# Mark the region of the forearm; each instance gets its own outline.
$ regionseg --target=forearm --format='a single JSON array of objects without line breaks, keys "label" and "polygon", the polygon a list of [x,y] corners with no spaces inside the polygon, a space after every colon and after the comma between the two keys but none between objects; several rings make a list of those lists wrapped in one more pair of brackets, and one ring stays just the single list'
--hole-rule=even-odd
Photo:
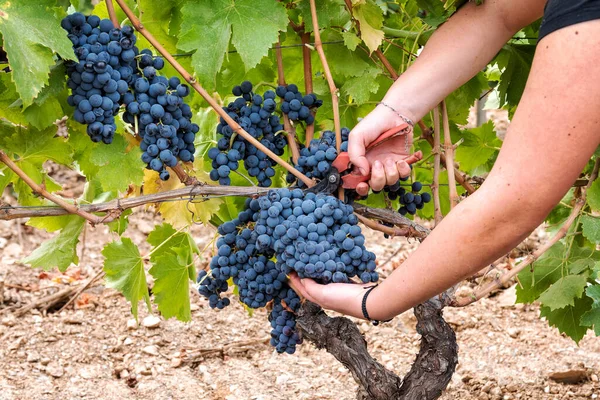
[{"label": "forearm", "polygon": [[487,191],[483,188],[457,206],[432,232],[429,236],[419,247],[369,298],[368,308],[373,318],[383,320],[399,314],[443,291],[477,272],[511,250],[526,237],[540,224],[551,207],[551,203],[542,208],[517,201],[519,197],[508,187],[501,189],[495,185],[489,185]]},{"label": "forearm", "polygon": [[[393,106],[415,121],[419,120],[451,93],[482,70],[512,36],[522,27],[540,17],[545,1],[536,0],[519,5],[510,0],[502,1],[485,1],[483,5],[477,6],[471,3],[467,4],[437,30],[432,36],[414,64],[396,81],[382,100]],[[517,11],[510,13],[505,10],[510,7]]]}]

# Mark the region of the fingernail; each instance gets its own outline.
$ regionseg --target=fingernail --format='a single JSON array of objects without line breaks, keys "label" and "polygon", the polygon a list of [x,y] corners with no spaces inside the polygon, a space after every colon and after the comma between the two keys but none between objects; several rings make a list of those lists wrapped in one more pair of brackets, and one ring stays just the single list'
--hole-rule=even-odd
[{"label": "fingernail", "polygon": [[380,161],[375,161],[373,164],[373,168],[379,169],[383,169],[381,168],[383,167]]},{"label": "fingernail", "polygon": [[359,168],[359,173],[360,171],[361,175],[367,175],[367,173],[363,168]]}]

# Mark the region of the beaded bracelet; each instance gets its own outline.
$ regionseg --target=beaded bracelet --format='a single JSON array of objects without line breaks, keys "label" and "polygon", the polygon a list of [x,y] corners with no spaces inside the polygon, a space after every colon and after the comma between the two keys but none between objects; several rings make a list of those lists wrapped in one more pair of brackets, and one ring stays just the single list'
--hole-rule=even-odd
[{"label": "beaded bracelet", "polygon": [[367,290],[364,295],[362,301],[362,312],[365,319],[373,323],[373,325],[377,326],[378,325],[382,322],[388,322],[392,320],[390,319],[384,321],[372,320],[369,315],[367,309],[366,304],[368,296],[374,288],[375,289],[378,285],[379,284],[375,284],[375,285],[363,288],[366,289],[368,289]]},{"label": "beaded bracelet", "polygon": [[404,121],[412,127],[414,127],[414,122],[410,119],[406,117],[400,113],[394,108],[386,103],[382,101],[376,104],[378,105],[382,105],[386,107],[392,111],[396,114]]}]

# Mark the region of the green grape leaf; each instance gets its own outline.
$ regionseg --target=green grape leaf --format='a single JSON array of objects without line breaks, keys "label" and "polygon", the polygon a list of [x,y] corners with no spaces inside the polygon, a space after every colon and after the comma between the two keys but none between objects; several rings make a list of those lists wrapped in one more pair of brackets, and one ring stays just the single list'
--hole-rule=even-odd
[{"label": "green grape leaf", "polygon": [[[187,3],[182,10],[182,23],[179,38],[178,47],[186,51],[196,51],[192,57],[192,64],[201,81],[214,85],[216,75],[222,66],[224,54],[228,49],[230,34],[232,42],[245,65],[246,69],[250,69],[259,63],[264,56],[268,55],[269,50],[278,39],[279,31],[286,31],[288,22],[287,14],[283,5],[275,0],[239,0],[234,3],[228,0],[209,0],[200,4],[194,3]],[[253,27],[252,35],[247,35],[249,26]]]},{"label": "green grape leaf", "polygon": [[62,215],[64,216],[48,217],[35,217],[31,218],[27,221],[26,225],[33,227],[37,229],[42,229],[48,232],[54,232],[58,230],[63,229],[72,219],[70,215]]},{"label": "green grape leaf", "polygon": [[[347,78],[352,77],[375,76],[381,72],[378,68],[370,63],[370,61],[364,52],[354,52],[343,46],[331,46],[324,49],[329,63],[337,67],[331,71],[334,77],[342,77]],[[336,34],[327,34],[323,33],[323,40],[330,41],[338,40],[342,37]]]},{"label": "green grape leaf", "polygon": [[586,295],[592,299],[594,303],[593,302],[593,307],[596,308],[600,308],[600,284],[593,284],[595,285],[588,286],[586,289]]},{"label": "green grape leaf", "polygon": [[544,306],[550,308],[551,311],[569,306],[573,306],[575,299],[580,298],[584,291],[587,281],[586,275],[568,275],[563,277],[553,284],[545,291],[540,295],[539,300]]},{"label": "green grape leaf", "polygon": [[360,36],[371,52],[372,52],[378,49],[382,42],[384,37],[384,33],[381,29],[383,25],[383,17],[382,10],[372,2],[366,1],[353,8],[353,14],[360,24]]},{"label": "green grape leaf", "polygon": [[508,104],[515,107],[519,102],[525,88],[532,62],[535,50],[535,45],[510,43],[503,46],[495,60],[500,68],[503,69],[499,86],[498,87],[500,104]]},{"label": "green grape leaf", "polygon": [[596,336],[600,336],[600,308],[596,307],[586,312],[581,316],[580,323],[583,326],[589,327],[593,327]]},{"label": "green grape leaf", "polygon": [[341,89],[342,93],[351,97],[353,101],[360,104],[369,101],[371,94],[376,94],[379,88],[379,84],[376,79],[377,75],[366,75],[362,77],[354,77],[346,79]]},{"label": "green grape leaf", "polygon": [[593,259],[580,259],[568,265],[571,274],[576,275],[581,273],[588,269],[589,269],[593,268],[596,263]]},{"label": "green grape leaf", "polygon": [[586,296],[581,297],[583,298],[576,299],[573,306],[569,306],[552,311],[547,307],[541,307],[540,317],[545,317],[550,326],[556,327],[560,332],[565,334],[573,339],[577,344],[584,336],[588,329],[586,326],[582,326],[581,319],[584,314],[591,309],[592,300]]},{"label": "green grape leaf", "polygon": [[50,73],[49,83],[42,90],[33,103],[23,111],[28,122],[37,129],[44,129],[52,126],[56,120],[62,118],[63,112],[59,99],[62,95],[66,100],[66,93],[65,76],[66,72],[63,63],[53,67]]},{"label": "green grape leaf", "polygon": [[522,303],[532,303],[551,285],[562,277],[561,270],[565,248],[563,242],[558,242],[543,254],[531,267],[533,270],[532,272],[528,267],[519,273],[518,277],[520,284],[516,286],[517,302]]},{"label": "green grape leaf", "polygon": [[449,119],[455,123],[461,125],[467,124],[471,106],[473,106],[476,100],[479,99],[482,93],[489,88],[488,82],[483,72],[480,72],[449,95],[446,101]]},{"label": "green grape leaf", "polygon": [[131,304],[131,310],[136,319],[138,315],[138,302],[143,299],[145,301],[149,311],[151,312],[151,307],[144,267],[144,262],[136,245],[128,238],[124,237],[118,241],[114,241],[107,244],[101,252],[105,258],[104,263],[105,278],[107,287],[113,288],[119,290]]},{"label": "green grape leaf", "polygon": [[72,44],[67,37],[67,33],[60,27],[60,20],[63,16],[55,6],[55,0],[42,0],[38,1],[6,1],[0,4],[0,32],[4,38],[3,45],[13,72],[13,78],[17,91],[20,95],[25,107],[29,107],[49,80],[49,69],[55,63],[53,53],[58,53],[63,59],[75,59]]},{"label": "green grape leaf", "polygon": [[587,191],[587,202],[591,209],[595,211],[600,211],[600,180],[595,180]]},{"label": "green grape leaf", "polygon": [[29,264],[33,267],[41,267],[47,270],[56,267],[61,271],[65,271],[72,263],[77,264],[79,260],[76,252],[76,248],[79,241],[79,236],[86,221],[82,218],[78,216],[68,216],[69,221],[62,229],[58,235],[44,242],[26,258],[21,261],[24,263]]},{"label": "green grape leaf", "polygon": [[90,161],[99,167],[94,177],[100,182],[105,191],[122,192],[126,190],[130,184],[134,184],[138,185],[142,183],[144,172],[143,164],[140,158],[141,154],[138,147],[133,148],[127,152],[128,144],[122,135],[116,134],[111,145],[97,144],[90,156]]},{"label": "green grape leaf", "polygon": [[163,47],[172,54],[176,52],[176,45],[177,39],[175,35],[171,30],[171,25],[167,22],[172,20],[172,16],[181,6],[184,0],[172,0],[167,2],[160,0],[137,0],[137,7],[140,13],[140,20],[144,26],[159,42]]},{"label": "green grape leaf", "polygon": [[565,260],[565,246],[562,242],[558,242],[542,255],[532,266],[533,273],[529,267],[518,274],[520,285],[517,285],[517,302],[522,303],[532,303],[553,284],[563,277],[563,271],[566,276],[566,267],[571,264],[583,259],[598,260],[600,253],[589,248],[583,247],[572,246],[570,252],[569,258]]},{"label": "green grape leaf", "polygon": [[157,225],[154,229],[148,236],[147,240],[153,247],[150,256],[151,262],[156,263],[158,258],[165,254],[173,251],[173,249],[178,248],[178,256],[182,258],[183,254],[182,249],[187,249],[186,260],[187,263],[191,263],[193,258],[193,254],[198,254],[199,250],[192,236],[188,233],[175,230],[171,225],[165,223],[161,225]]},{"label": "green grape leaf", "polygon": [[[333,26],[343,26],[351,19],[345,7],[343,0],[329,0],[327,1],[316,1],[315,4],[317,17],[320,30]],[[297,4],[297,8],[300,10],[300,14],[305,25],[305,32],[314,32],[309,1],[302,1]]]},{"label": "green grape leaf", "polygon": [[73,151],[66,141],[62,138],[56,136],[56,127],[40,131],[33,129],[25,129],[20,127],[9,134],[4,133],[0,125],[0,148],[19,156],[19,162],[27,161],[40,166],[46,161],[51,160],[61,164],[70,165]]},{"label": "green grape leaf", "polygon": [[344,38],[344,43],[347,48],[352,51],[356,50],[356,47],[361,43],[361,39],[354,33],[350,31],[344,31],[342,34],[343,40]]},{"label": "green grape leaf", "polygon": [[2,193],[6,187],[11,181],[14,177],[14,173],[7,167],[5,166],[0,166],[0,193]]},{"label": "green grape leaf", "polygon": [[125,232],[128,226],[129,222],[129,216],[132,212],[131,208],[122,212],[119,218],[107,224],[107,225],[111,231],[117,233],[120,237]]},{"label": "green grape leaf", "polygon": [[584,215],[580,218],[582,218],[582,231],[584,236],[593,243],[597,244],[600,243],[600,218]]},{"label": "green grape leaf", "polygon": [[4,72],[0,71],[0,118],[4,118],[13,123],[19,125],[25,125],[27,122],[22,112],[21,103],[19,100],[19,96],[17,92],[14,84],[12,81],[12,72]]},{"label": "green grape leaf", "polygon": [[155,301],[161,314],[167,319],[173,317],[186,322],[191,320],[191,316],[189,290],[189,286],[190,277],[195,277],[195,269],[193,263],[190,263],[187,256],[189,253],[189,248],[174,248],[171,252],[163,253],[158,257],[149,271],[155,280],[153,288],[153,293],[155,297]]},{"label": "green grape leaf", "polygon": [[465,130],[460,133],[464,140],[459,146],[456,151],[456,159],[460,164],[461,169],[469,173],[480,166],[486,163],[494,154],[498,152],[497,148],[501,146],[501,141],[497,138],[493,122],[489,121],[479,127]]}]

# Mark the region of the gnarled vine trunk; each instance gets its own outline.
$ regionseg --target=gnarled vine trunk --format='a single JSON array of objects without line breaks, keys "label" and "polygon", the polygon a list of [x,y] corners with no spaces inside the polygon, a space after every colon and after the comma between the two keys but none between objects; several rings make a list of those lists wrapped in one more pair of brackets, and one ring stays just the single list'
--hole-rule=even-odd
[{"label": "gnarled vine trunk", "polygon": [[311,342],[318,348],[323,348],[349,369],[359,386],[357,399],[382,400],[396,399],[409,400],[429,400],[438,398],[449,383],[458,361],[458,348],[454,331],[443,319],[442,311],[449,298],[446,293],[415,307],[414,312],[417,319],[417,331],[422,337],[420,350],[409,372],[403,379],[385,368],[368,353],[366,342],[356,325],[345,317],[330,317],[317,305],[308,301],[303,304],[298,315],[297,322],[305,339]]}]

